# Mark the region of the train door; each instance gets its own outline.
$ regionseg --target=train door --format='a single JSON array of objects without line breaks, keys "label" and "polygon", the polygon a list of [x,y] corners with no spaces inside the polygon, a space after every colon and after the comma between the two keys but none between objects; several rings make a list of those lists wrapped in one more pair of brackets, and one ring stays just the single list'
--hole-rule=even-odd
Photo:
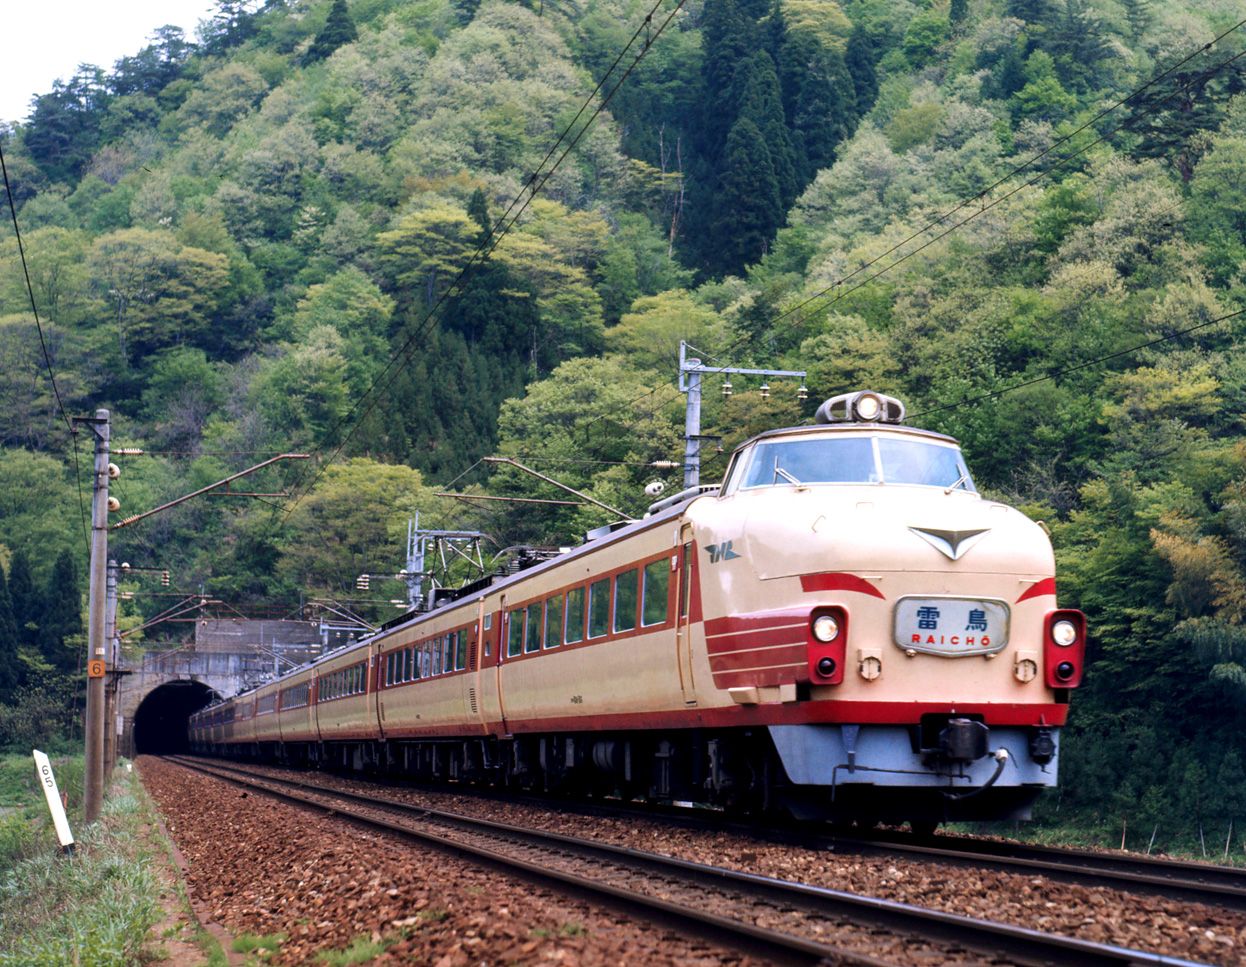
[{"label": "train door", "polygon": [[[482,600],[478,621],[480,629],[479,636],[479,645],[475,653],[476,661],[475,671],[467,679],[474,683],[480,724],[486,733],[492,730],[502,718],[502,709],[500,689],[500,658],[504,633],[502,616],[505,611],[497,598]],[[469,710],[471,696],[469,692]]]},{"label": "train door", "polygon": [[692,599],[695,559],[695,549],[692,540],[692,527],[684,524],[681,534],[681,544],[678,554],[678,567],[676,585],[677,606],[676,619],[676,645],[678,668],[685,705],[696,705],[697,699],[693,669],[691,631]]},{"label": "train door", "polygon": [[384,685],[386,657],[382,655],[379,641],[369,648],[369,695],[368,720],[371,725],[375,725],[376,732],[384,741],[385,735],[384,712],[385,693],[383,689]]},{"label": "train door", "polygon": [[480,678],[484,664],[492,657],[492,646],[488,647],[489,657],[485,655],[488,631],[484,628],[484,609],[478,606],[475,612],[472,624],[463,632],[467,637],[467,675],[462,677],[464,684],[463,698],[467,720],[472,724],[472,731],[484,732],[486,700],[487,696],[482,691]]},{"label": "train door", "polygon": [[496,654],[495,670],[499,717],[501,722],[501,730],[503,734],[509,735],[509,728],[506,721],[506,702],[503,683],[503,671],[505,650],[510,632],[509,625],[511,617],[508,611],[508,597],[503,595],[500,602],[499,610],[496,621],[498,625],[495,644]]}]

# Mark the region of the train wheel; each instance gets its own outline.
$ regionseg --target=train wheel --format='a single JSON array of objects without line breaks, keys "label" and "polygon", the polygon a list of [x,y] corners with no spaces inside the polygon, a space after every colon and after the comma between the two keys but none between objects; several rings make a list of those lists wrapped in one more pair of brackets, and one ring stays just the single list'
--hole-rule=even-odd
[{"label": "train wheel", "polygon": [[933,836],[939,825],[939,821],[929,820],[911,820],[909,824],[912,833],[915,837],[923,839],[929,838]]}]

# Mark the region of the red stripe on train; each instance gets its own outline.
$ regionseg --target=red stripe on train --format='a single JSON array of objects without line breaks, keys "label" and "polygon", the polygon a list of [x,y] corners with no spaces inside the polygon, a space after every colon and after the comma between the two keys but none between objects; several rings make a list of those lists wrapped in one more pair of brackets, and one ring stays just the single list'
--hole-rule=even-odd
[{"label": "red stripe on train", "polygon": [[870,582],[858,576],[843,572],[825,572],[817,574],[802,575],[800,579],[803,591],[807,592],[839,590],[857,592],[873,596],[885,600],[885,595]]},{"label": "red stripe on train", "polygon": [[1037,582],[1020,595],[1016,603],[1020,603],[1029,599],[1049,595],[1056,596],[1056,581],[1054,577],[1050,577]]}]

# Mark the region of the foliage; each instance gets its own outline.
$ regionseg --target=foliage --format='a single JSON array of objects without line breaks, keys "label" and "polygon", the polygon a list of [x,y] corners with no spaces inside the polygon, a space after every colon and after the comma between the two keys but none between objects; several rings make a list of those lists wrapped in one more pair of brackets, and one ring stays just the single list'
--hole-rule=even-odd
[{"label": "foliage", "polygon": [[[100,821],[87,828],[74,824],[76,851],[72,863],[47,846],[51,832],[46,823],[39,823],[43,848],[17,862],[7,872],[0,893],[0,965],[69,963],[84,960],[83,951],[88,951],[91,964],[124,966],[152,958],[147,935],[161,917],[156,864],[168,861],[149,847],[150,831],[156,827],[156,810],[142,789],[136,773],[122,778],[104,807]],[[75,788],[75,772],[62,761],[54,763],[59,787],[66,790]]]},{"label": "foliage", "polygon": [[[3,136],[44,341],[34,326],[15,238],[0,234],[0,522],[23,685],[0,722],[23,736],[68,719],[74,695],[54,678],[79,660],[63,561],[85,565],[71,441],[46,374],[45,345],[67,410],[111,409],[116,439],[157,452],[126,466],[115,490],[128,510],[152,506],[277,452],[302,448],[343,457],[319,474],[280,464],[255,479],[257,491],[301,493],[287,522],[262,503],[195,501],[116,536],[119,555],[163,562],[238,606],[311,592],[346,592],[359,572],[394,568],[406,516],[486,530],[499,543],[565,544],[608,516],[596,508],[441,508],[432,481],[513,496],[562,497],[509,470],[482,470],[480,456],[510,453],[631,514],[644,511],[643,486],[680,461],[682,406],[672,386],[679,340],[733,364],[808,370],[814,398],[865,385],[902,396],[923,424],[959,437],[981,488],[1043,517],[1055,535],[1062,603],[1086,609],[1093,629],[1089,670],[1064,737],[1062,815],[1101,825],[1245,819],[1246,517],[1240,415],[1246,408],[1246,355],[1237,346],[1246,289],[1246,97],[1233,43],[1212,46],[1148,87],[1149,78],[1204,47],[1223,26],[1224,5],[1179,5],[1170,0],[952,0],[717,0],[680,11],[547,181],[549,155],[649,9],[641,0],[586,0],[583,4],[322,2],[309,7],[220,0],[196,45],[168,27],[110,71],[86,65],[34,101],[31,118]],[[766,408],[746,386],[729,402],[707,393],[703,432],[733,439],[812,412],[777,392]],[[1142,87],[1112,119],[1098,112]]]}]

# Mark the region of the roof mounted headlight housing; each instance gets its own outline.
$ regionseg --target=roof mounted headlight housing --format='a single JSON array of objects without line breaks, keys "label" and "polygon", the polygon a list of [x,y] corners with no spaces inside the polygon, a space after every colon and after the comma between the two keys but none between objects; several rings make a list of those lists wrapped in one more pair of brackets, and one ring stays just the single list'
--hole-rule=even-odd
[{"label": "roof mounted headlight housing", "polygon": [[893,397],[866,390],[839,395],[826,400],[816,412],[815,421],[820,424],[851,423],[882,423],[899,424],[904,420],[905,408],[902,402]]}]

